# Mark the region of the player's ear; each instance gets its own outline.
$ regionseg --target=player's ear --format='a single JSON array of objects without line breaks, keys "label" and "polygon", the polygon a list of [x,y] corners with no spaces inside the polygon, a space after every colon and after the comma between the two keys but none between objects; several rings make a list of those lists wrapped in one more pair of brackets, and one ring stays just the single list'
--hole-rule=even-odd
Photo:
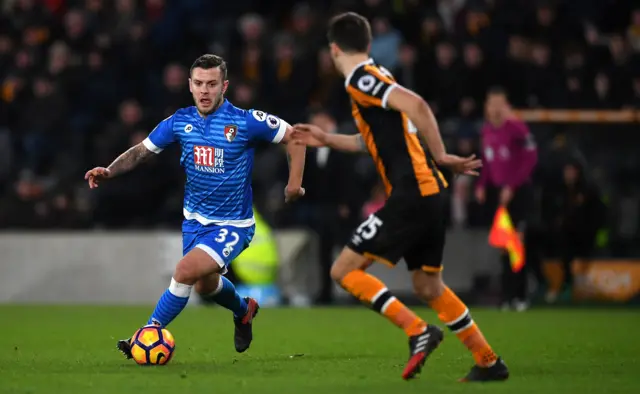
[{"label": "player's ear", "polygon": [[229,80],[225,80],[223,83],[222,89],[222,93],[225,94],[228,89],[229,84]]},{"label": "player's ear", "polygon": [[192,86],[192,81],[190,77],[188,80],[189,89],[191,93],[193,93]]},{"label": "player's ear", "polygon": [[334,59],[339,55],[340,51],[340,50],[336,43],[332,42],[329,45],[330,52],[332,56]]}]

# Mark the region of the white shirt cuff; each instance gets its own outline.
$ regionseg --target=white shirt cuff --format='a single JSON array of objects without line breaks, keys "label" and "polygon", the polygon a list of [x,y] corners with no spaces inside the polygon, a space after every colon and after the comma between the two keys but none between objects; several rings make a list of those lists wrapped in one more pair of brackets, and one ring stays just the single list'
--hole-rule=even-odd
[{"label": "white shirt cuff", "polygon": [[393,83],[393,84],[389,86],[389,87],[385,92],[382,98],[381,103],[382,107],[386,109],[389,96],[389,95],[391,92],[393,90],[398,86],[397,83]]},{"label": "white shirt cuff", "polygon": [[285,121],[281,119],[280,120],[280,126],[277,132],[272,141],[272,143],[277,144],[281,142],[284,137],[286,133],[287,128],[291,126]]},{"label": "white shirt cuff", "polygon": [[163,148],[161,148],[157,146],[147,137],[144,141],[143,139],[143,144],[146,148],[152,152],[157,154],[163,151]]}]

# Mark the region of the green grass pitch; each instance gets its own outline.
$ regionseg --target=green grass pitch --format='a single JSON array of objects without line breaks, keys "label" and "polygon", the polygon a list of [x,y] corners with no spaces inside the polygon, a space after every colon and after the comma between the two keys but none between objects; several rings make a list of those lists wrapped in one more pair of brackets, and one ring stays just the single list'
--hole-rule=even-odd
[{"label": "green grass pitch", "polygon": [[[255,338],[251,349],[243,354],[235,354],[232,337],[233,327],[230,314],[220,308],[190,307],[169,327],[176,339],[176,353],[169,365],[160,367],[140,367],[124,359],[115,349],[116,340],[131,334],[147,319],[152,307],[0,306],[0,393],[102,393],[117,394],[140,393],[288,393],[305,394],[372,393],[602,393],[640,393],[640,341],[638,337],[640,311],[615,309],[535,310],[524,313],[508,313],[479,309],[474,311],[474,317],[495,349],[503,356],[512,371],[508,382],[481,385],[456,382],[472,366],[472,358],[454,335],[447,333],[444,342],[428,361],[426,368],[417,380],[405,383],[400,377],[408,352],[405,335],[381,317],[362,307],[319,309],[262,309],[255,323]],[[434,313],[423,308],[418,312],[429,321],[437,321]]]}]

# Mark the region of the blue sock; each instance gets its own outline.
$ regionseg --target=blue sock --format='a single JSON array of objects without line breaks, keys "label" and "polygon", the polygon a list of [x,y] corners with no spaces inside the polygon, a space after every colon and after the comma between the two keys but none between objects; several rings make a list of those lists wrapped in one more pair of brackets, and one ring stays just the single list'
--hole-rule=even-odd
[{"label": "blue sock", "polygon": [[217,290],[212,294],[211,299],[223,307],[232,311],[235,317],[242,317],[247,313],[248,309],[247,303],[245,301],[236,290],[232,282],[220,274],[220,283]]},{"label": "blue sock", "polygon": [[170,286],[163,294],[158,302],[154,311],[146,324],[155,324],[159,323],[162,327],[166,326],[178,316],[187,304],[193,286],[179,283],[172,278]]}]

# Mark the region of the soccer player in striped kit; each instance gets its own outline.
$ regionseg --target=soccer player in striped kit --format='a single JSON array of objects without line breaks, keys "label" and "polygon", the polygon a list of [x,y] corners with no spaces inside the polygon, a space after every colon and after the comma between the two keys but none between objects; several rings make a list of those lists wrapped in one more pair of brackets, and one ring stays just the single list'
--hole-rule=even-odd
[{"label": "soccer player in striped kit", "polygon": [[[359,134],[350,135],[330,134],[313,125],[295,125],[293,139],[308,146],[317,147],[326,146],[340,151],[370,153],[388,196],[386,204],[359,225],[331,268],[331,277],[351,294],[403,330],[408,338],[410,355],[401,377],[406,380],[414,378],[420,373],[427,359],[443,341],[443,332],[438,326],[419,317],[392,294],[385,284],[365,270],[375,261],[393,267],[403,258],[410,273],[416,294],[436,312],[439,318],[468,349],[476,363],[462,380],[468,382],[500,381],[508,378],[509,372],[505,363],[494,351],[473,319],[467,307],[443,281],[442,274],[446,232],[443,204],[443,192],[448,186],[438,166],[447,166],[456,174],[476,175],[481,162],[473,156],[464,158],[446,153],[435,118],[427,104],[422,98],[398,84],[390,72],[370,58],[371,28],[367,19],[356,13],[348,12],[331,18],[328,33],[331,55],[338,71],[345,76],[345,88],[351,99],[352,113]],[[422,146],[420,138],[425,139],[427,150]]]},{"label": "soccer player in striped kit", "polygon": [[[157,154],[172,143],[179,143],[181,147],[181,165],[185,168],[186,178],[183,214],[183,257],[177,265],[169,286],[161,297],[147,323],[165,327],[183,310],[193,289],[233,312],[235,327],[235,348],[239,353],[247,350],[252,340],[252,322],[260,307],[254,299],[240,296],[231,282],[223,276],[227,271],[227,267],[250,243],[255,231],[255,221],[253,216],[251,180],[255,145],[262,141],[285,144],[290,165],[289,181],[285,191],[285,201],[292,201],[304,195],[302,182],[305,154],[304,146],[290,144],[292,130],[287,122],[263,111],[239,109],[223,98],[228,86],[226,63],[220,56],[207,54],[198,58],[191,67],[189,82],[195,105],[178,110],[175,114],[160,122],[143,142],[129,149],[106,168],[98,166],[85,174],[91,188],[97,187],[100,182],[131,170],[150,156]],[[118,349],[131,359],[130,339],[118,341]]]}]

